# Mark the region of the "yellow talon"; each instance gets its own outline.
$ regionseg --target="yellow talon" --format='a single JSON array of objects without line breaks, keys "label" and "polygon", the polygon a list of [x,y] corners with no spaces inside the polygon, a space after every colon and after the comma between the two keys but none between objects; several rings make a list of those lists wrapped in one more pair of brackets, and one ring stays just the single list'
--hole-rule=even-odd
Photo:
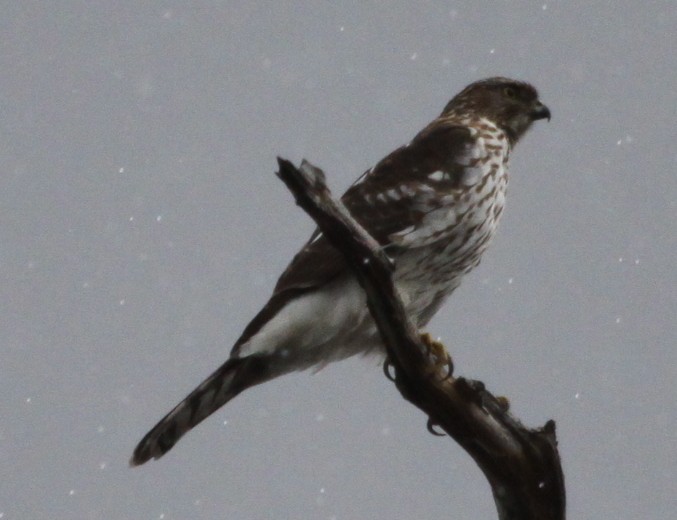
[{"label": "yellow talon", "polygon": [[502,410],[502,411],[506,412],[508,411],[510,407],[510,403],[508,398],[504,396],[497,396],[496,399],[498,403]]},{"label": "yellow talon", "polygon": [[419,336],[421,340],[428,350],[428,354],[432,356],[431,373],[438,374],[443,370],[446,370],[446,374],[443,379],[445,379],[451,376],[453,372],[453,364],[452,359],[441,342],[433,339],[429,333],[424,333]]}]

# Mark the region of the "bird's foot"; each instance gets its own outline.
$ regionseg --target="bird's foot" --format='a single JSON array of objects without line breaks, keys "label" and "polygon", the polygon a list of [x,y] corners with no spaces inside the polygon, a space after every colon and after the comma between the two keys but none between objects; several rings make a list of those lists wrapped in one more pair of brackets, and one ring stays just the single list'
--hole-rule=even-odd
[{"label": "bird's foot", "polygon": [[453,372],[453,360],[441,342],[433,339],[429,333],[422,333],[420,338],[432,359],[432,363],[430,366],[430,374],[443,374],[441,379],[444,380],[452,376]]},{"label": "bird's foot", "polygon": [[508,398],[504,396],[496,396],[496,400],[499,406],[503,412],[508,412],[510,408],[510,402]]}]

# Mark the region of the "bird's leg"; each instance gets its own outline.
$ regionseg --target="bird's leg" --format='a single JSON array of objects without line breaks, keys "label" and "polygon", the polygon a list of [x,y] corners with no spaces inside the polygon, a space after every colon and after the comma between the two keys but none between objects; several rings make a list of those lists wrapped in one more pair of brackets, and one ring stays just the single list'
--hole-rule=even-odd
[{"label": "bird's leg", "polygon": [[429,333],[424,333],[419,336],[421,340],[428,350],[428,354],[432,357],[432,363],[430,367],[430,374],[438,374],[443,373],[442,381],[452,376],[453,372],[453,360],[441,342],[434,340]]}]

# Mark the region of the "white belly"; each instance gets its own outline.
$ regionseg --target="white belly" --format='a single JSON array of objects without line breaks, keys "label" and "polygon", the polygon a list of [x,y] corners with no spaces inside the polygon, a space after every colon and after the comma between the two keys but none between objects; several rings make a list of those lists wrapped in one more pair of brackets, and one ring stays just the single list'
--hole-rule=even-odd
[{"label": "white belly", "polygon": [[281,363],[290,366],[284,371],[301,370],[317,364],[323,365],[330,362],[346,358],[359,353],[368,353],[382,348],[379,335],[367,307],[365,293],[353,277],[341,277],[320,290],[303,294],[290,302],[256,334],[240,347],[239,356],[255,354],[273,354],[280,358]]}]

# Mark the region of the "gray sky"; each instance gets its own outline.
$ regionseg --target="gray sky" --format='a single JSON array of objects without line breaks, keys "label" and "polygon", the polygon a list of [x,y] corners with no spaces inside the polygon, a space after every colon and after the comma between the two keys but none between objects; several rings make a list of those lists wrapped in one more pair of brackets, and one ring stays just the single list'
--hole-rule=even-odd
[{"label": "gray sky", "polygon": [[16,2],[4,4],[0,25],[0,294],[0,517],[4,519],[236,519],[495,518],[489,487],[471,459],[449,439],[428,435],[423,414],[402,399],[374,360],[354,359],[311,373],[294,374],[246,392],[188,435],[163,460],[132,470],[126,466],[133,447],[152,424],[225,359],[233,341],[267,298],[278,275],[314,227],[274,174],[276,154],[321,165],[337,193],[392,149],[409,140],[467,82],[498,74],[533,81],[553,113],[552,123],[538,123],[513,154],[507,209],[497,237],[482,262],[428,327],[451,349],[459,374],[483,380],[494,393],[510,397],[514,413],[531,427],[557,420],[571,518],[666,519],[675,513],[677,412],[675,405],[677,155],[674,146],[677,111],[674,2],[659,2],[377,2],[227,2],[143,2]]}]

